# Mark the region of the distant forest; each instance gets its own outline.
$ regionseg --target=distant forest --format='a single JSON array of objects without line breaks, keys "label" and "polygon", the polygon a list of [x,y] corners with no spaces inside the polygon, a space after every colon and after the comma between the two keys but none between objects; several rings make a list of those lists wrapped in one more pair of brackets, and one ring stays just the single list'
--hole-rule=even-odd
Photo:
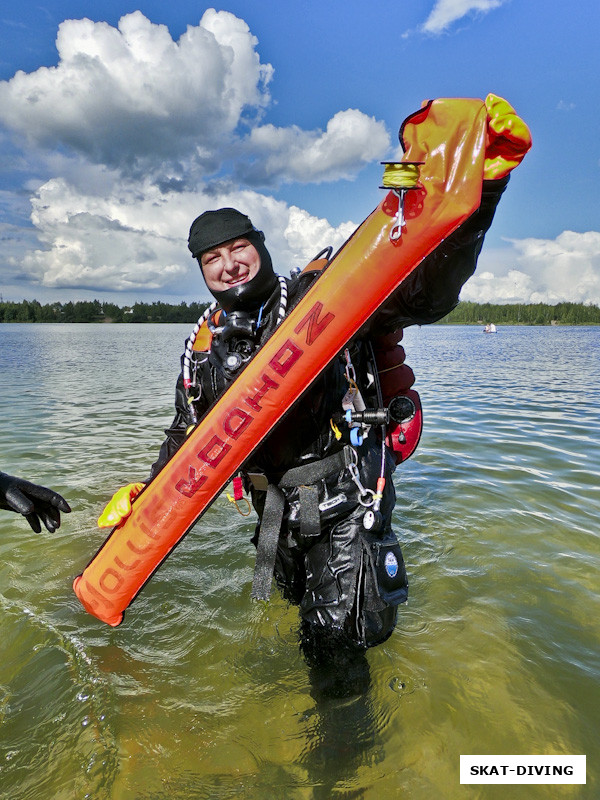
[{"label": "distant forest", "polygon": [[460,302],[456,308],[442,320],[440,324],[482,324],[493,323],[497,325],[549,325],[553,324],[568,325],[593,325],[600,324],[600,308],[596,305],[563,302],[555,305],[540,304],[506,304],[502,305],[488,304],[481,304],[470,302]]},{"label": "distant forest", "polygon": [[[59,322],[90,323],[116,322],[123,323],[195,323],[208,304],[198,303],[172,305],[160,302],[147,303],[136,303],[132,306],[119,307],[115,304],[97,301],[80,301],[42,305],[37,300],[19,302],[0,302],[0,322],[50,323]],[[588,305],[572,303],[559,303],[555,305],[537,304],[509,304],[501,305],[460,302],[456,309],[444,318],[439,324],[485,324],[493,322],[497,325],[593,325],[600,324],[600,308],[596,305]]]},{"label": "distant forest", "polygon": [[102,323],[107,322],[130,323],[195,323],[209,303],[197,303],[172,305],[161,302],[155,302],[150,304],[142,303],[121,307],[115,304],[97,301],[79,301],[63,303],[55,303],[43,305],[35,301],[9,302],[0,302],[0,322],[47,322]]}]

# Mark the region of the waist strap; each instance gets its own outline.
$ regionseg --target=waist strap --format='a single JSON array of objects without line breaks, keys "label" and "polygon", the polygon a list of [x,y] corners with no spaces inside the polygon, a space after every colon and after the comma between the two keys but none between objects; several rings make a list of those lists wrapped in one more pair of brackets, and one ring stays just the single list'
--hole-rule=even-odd
[{"label": "waist strap", "polygon": [[283,474],[277,484],[270,483],[267,488],[265,505],[260,525],[257,546],[257,552],[251,597],[255,599],[269,600],[278,542],[284,513],[285,497],[282,489],[299,487],[301,534],[310,536],[317,535],[320,531],[320,520],[318,504],[318,491],[314,485],[318,481],[343,470],[354,461],[353,449],[346,447],[339,452],[318,461],[292,468]]},{"label": "waist strap", "polygon": [[285,472],[280,479],[277,484],[281,488],[291,488],[303,485],[310,485],[335,473],[343,470],[351,463],[356,462],[352,448],[346,446],[342,450],[323,459],[304,465],[292,468]]}]

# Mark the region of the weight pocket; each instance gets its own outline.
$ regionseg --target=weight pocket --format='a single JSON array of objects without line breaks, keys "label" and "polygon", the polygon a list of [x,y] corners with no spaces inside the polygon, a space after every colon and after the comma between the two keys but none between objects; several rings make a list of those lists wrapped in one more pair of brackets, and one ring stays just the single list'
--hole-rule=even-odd
[{"label": "weight pocket", "polygon": [[408,597],[408,586],[406,570],[400,546],[397,540],[388,538],[382,541],[375,541],[370,545],[374,555],[374,563],[379,595],[383,601],[393,606],[398,605],[406,601]]}]

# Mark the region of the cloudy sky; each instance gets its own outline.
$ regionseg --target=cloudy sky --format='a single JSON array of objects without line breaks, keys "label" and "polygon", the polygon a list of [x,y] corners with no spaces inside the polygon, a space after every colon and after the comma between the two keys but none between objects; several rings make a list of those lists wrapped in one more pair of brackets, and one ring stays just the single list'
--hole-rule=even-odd
[{"label": "cloudy sky", "polygon": [[264,231],[279,272],[286,274],[330,243],[336,248],[381,200],[379,162],[397,154],[399,125],[428,98],[459,96],[484,98],[489,91],[507,98],[531,127],[535,146],[513,176],[487,240],[476,275],[463,290],[462,299],[497,302],[600,302],[600,59],[597,41],[600,13],[597,0],[580,0],[573,8],[555,0],[439,0],[233,0],[215,8],[201,2],[152,0],[21,0],[0,10],[0,292],[4,300],[34,299],[46,302],[96,298],[119,303],[207,299],[206,290],[185,245],[191,220],[205,209],[231,204],[247,212]]}]

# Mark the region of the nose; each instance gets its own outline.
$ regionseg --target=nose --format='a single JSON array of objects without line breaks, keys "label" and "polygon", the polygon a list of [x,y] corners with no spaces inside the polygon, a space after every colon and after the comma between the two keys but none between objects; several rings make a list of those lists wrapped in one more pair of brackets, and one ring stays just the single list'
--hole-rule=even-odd
[{"label": "nose", "polygon": [[223,267],[224,271],[228,273],[232,273],[236,272],[239,268],[238,264],[233,253],[229,250],[225,250],[222,254]]}]

